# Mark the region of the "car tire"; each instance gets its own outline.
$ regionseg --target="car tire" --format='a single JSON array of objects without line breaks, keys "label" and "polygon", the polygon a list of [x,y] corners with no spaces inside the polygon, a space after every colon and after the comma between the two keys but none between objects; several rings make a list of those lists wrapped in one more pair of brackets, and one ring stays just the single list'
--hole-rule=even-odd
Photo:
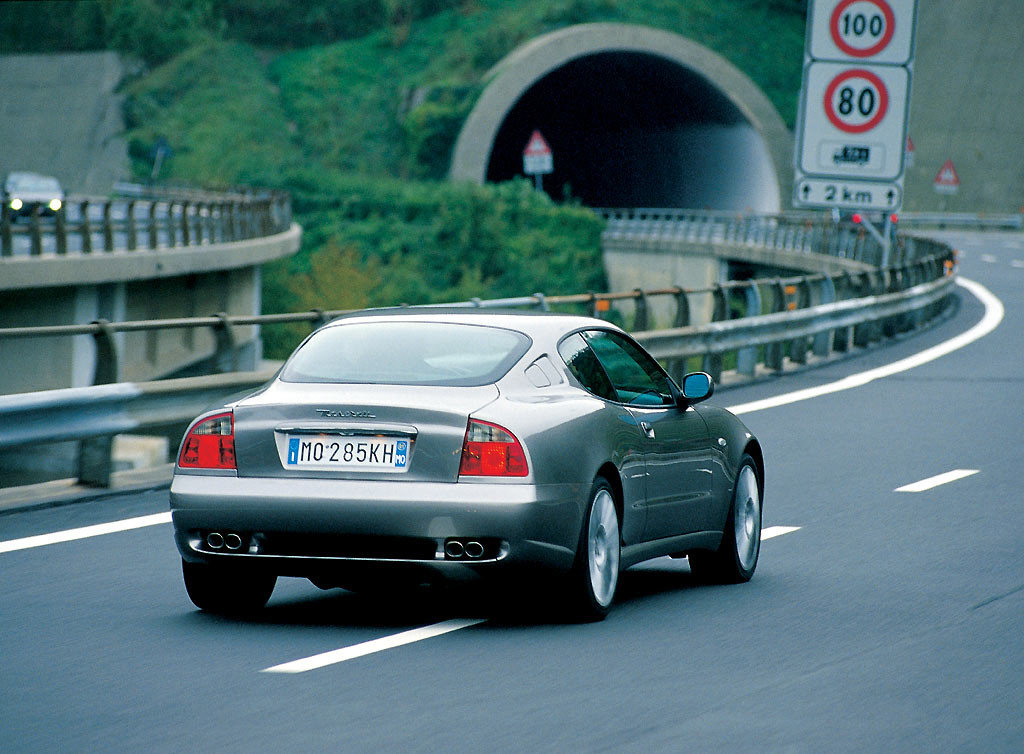
[{"label": "car tire", "polygon": [[744,454],[737,474],[733,497],[720,546],[716,551],[692,551],[688,557],[691,572],[700,580],[713,583],[741,583],[749,581],[755,571],[759,555],[761,535],[762,510],[761,487],[756,464],[752,457]]},{"label": "car tire", "polygon": [[601,621],[608,613],[614,598],[619,576],[621,543],[619,520],[611,487],[605,479],[599,477],[593,484],[584,518],[571,578],[572,603],[575,607],[575,617],[584,621]]},{"label": "car tire", "polygon": [[195,606],[204,611],[224,615],[240,615],[258,611],[266,605],[276,584],[277,576],[273,574],[245,571],[234,568],[182,561],[183,580],[189,597]]}]

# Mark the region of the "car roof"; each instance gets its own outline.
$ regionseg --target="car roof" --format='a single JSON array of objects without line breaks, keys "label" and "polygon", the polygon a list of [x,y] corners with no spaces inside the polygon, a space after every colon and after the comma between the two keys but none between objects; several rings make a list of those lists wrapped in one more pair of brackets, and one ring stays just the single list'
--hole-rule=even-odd
[{"label": "car roof", "polygon": [[621,329],[613,324],[596,318],[563,313],[523,310],[423,306],[365,310],[345,315],[332,321],[326,327],[342,326],[354,321],[367,322],[439,322],[494,327],[515,330],[536,338],[557,338],[566,333],[587,328]]}]

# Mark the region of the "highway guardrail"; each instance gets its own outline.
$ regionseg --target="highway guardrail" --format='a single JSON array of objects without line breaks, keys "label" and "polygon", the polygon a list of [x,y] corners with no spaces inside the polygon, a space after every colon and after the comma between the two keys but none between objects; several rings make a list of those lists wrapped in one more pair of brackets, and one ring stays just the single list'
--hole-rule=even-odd
[{"label": "highway guardrail", "polygon": [[[741,375],[754,376],[759,368],[779,373],[791,365],[869,345],[886,337],[920,327],[941,313],[949,297],[955,263],[954,252],[945,245],[921,239],[903,239],[900,264],[856,272],[823,273],[729,282],[697,290],[674,286],[657,289],[550,296],[539,293],[513,298],[456,302],[445,307],[522,307],[582,311],[621,322],[677,376],[691,367],[694,358],[719,381],[726,367]],[[145,383],[124,383],[0,396],[0,448],[69,440],[81,441],[79,480],[97,486],[110,485],[112,435],[188,421],[203,408],[239,391],[260,386],[273,372],[233,373],[232,327],[302,321],[316,327],[346,311],[316,311],[254,316],[217,316],[185,319],[0,329],[0,338],[93,335],[97,348],[97,384],[117,374],[117,332],[208,326],[216,332],[220,358],[214,360],[225,374]],[[776,217],[770,223],[705,221],[709,234],[735,241],[754,233],[753,243],[786,244],[791,249],[807,243],[805,219]],[[676,306],[670,322],[653,322],[649,300],[669,296]],[[692,297],[712,296],[712,321],[691,322]],[[800,228],[779,229],[787,223],[800,224]],[[837,254],[851,247],[830,246]]]}]

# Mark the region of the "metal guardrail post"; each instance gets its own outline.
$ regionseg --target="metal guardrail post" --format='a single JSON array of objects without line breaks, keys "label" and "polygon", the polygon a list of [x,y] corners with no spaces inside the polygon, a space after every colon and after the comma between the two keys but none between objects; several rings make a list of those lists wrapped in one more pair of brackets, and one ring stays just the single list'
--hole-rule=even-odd
[{"label": "metal guardrail post", "polygon": [[[712,289],[713,302],[712,322],[723,321],[729,318],[729,314],[726,294],[723,286],[719,284]],[[723,369],[723,353],[707,353],[703,360],[703,370],[712,376],[716,382],[720,382]]]},{"label": "metal guardrail post", "polygon": [[[755,345],[737,351],[737,372],[750,377],[755,376],[758,354],[758,349]],[[757,316],[761,314],[762,302],[759,288],[756,282],[750,281],[744,288],[745,308],[744,317]]]},{"label": "metal guardrail post", "polygon": [[63,207],[55,213],[55,239],[56,253],[59,255],[67,255],[67,232],[65,210]]},{"label": "metal guardrail post", "polygon": [[5,201],[0,208],[0,256],[7,257],[13,255],[13,249],[12,224],[11,211]]},{"label": "metal guardrail post", "polygon": [[114,235],[111,215],[112,207],[112,202],[106,201],[103,207],[103,225],[104,251],[109,252],[114,251]]},{"label": "metal guardrail post", "polygon": [[137,227],[135,214],[136,204],[135,200],[131,200],[127,202],[127,214],[126,218],[127,224],[127,251],[135,251],[137,248]]},{"label": "metal guardrail post", "polygon": [[[879,328],[877,323],[871,322],[855,325],[853,335],[853,345],[860,347],[866,347],[879,339],[876,332]],[[877,276],[869,271],[860,274],[860,280],[857,297],[864,297],[878,294],[880,285],[876,280]]]},{"label": "metal guardrail post", "polygon": [[649,312],[647,298],[643,290],[637,287],[634,291],[634,300],[635,312],[633,329],[637,331],[645,330],[648,328]]},{"label": "metal guardrail post", "polygon": [[548,302],[545,294],[541,292],[537,292],[533,294],[533,297],[537,299],[537,305],[540,310],[545,312],[550,311],[550,306]]},{"label": "metal guardrail post", "polygon": [[[113,436],[100,436],[83,440],[79,443],[78,478],[82,484],[100,487],[109,487],[113,470]],[[94,334],[95,352],[94,385],[118,383],[120,376],[120,363],[115,331],[107,320],[98,320],[92,323],[98,327]]]},{"label": "metal guardrail post", "polygon": [[[764,360],[766,368],[780,373],[784,367],[784,344],[780,342],[766,344]],[[786,306],[784,288],[781,280],[777,279],[769,284],[772,294],[772,311],[776,313],[785,311]]]},{"label": "metal guardrail post", "polygon": [[[832,350],[833,332],[825,331],[814,336],[812,344],[812,352],[817,357],[824,358],[829,356]],[[812,304],[826,304],[834,302],[836,299],[835,287],[832,278],[826,275],[822,277],[819,283],[817,300],[812,300]]]},{"label": "metal guardrail post", "polygon": [[238,371],[238,358],[237,339],[228,314],[221,312],[214,315],[220,322],[213,328],[216,341],[216,347],[214,359],[218,373],[226,373]]},{"label": "metal guardrail post", "polygon": [[[804,337],[792,340],[789,345],[789,357],[792,362],[799,364],[806,364],[809,345],[808,339]],[[796,285],[795,302],[795,309],[801,309],[808,308],[811,304],[811,296],[810,283],[807,277],[803,277]]]},{"label": "metal guardrail post", "polygon": [[181,245],[186,247],[191,245],[191,236],[189,224],[189,213],[190,205],[188,201],[184,201],[180,203],[181,221]]},{"label": "metal guardrail post", "polygon": [[150,203],[148,213],[148,229],[149,239],[148,248],[155,251],[159,245],[159,237],[157,219],[157,202],[154,201]]},{"label": "metal guardrail post", "polygon": [[92,253],[92,230],[89,215],[89,209],[90,201],[86,199],[80,202],[80,213],[81,219],[79,228],[81,236],[81,245],[83,254],[88,254]]},{"label": "metal guardrail post", "polygon": [[30,216],[30,227],[31,241],[30,254],[33,256],[40,256],[42,253],[42,242],[40,222],[40,209],[37,205],[33,210]]},{"label": "metal guardrail post", "polygon": [[167,236],[167,248],[174,248],[177,243],[176,237],[177,233],[175,218],[175,202],[169,201],[167,204],[167,216],[165,221]]},{"label": "metal guardrail post", "polygon": [[[832,346],[833,350],[842,353],[850,351],[852,331],[850,328],[844,327],[833,330]],[[855,282],[852,275],[849,270],[844,270],[839,277],[841,281],[839,289],[836,293],[837,300],[846,300],[855,296]]]}]

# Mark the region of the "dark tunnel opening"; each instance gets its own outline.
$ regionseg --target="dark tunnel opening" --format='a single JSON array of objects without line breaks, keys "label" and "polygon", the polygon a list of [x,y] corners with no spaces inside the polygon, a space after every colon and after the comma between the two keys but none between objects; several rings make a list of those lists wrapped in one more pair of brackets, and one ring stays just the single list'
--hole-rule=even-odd
[{"label": "dark tunnel opening", "polygon": [[522,153],[532,132],[539,129],[554,152],[554,173],[544,176],[543,189],[557,201],[572,197],[591,207],[651,207],[773,211],[778,209],[779,192],[771,159],[760,135],[725,94],[697,72],[651,53],[603,52],[579,57],[541,78],[523,93],[504,119],[493,143],[486,175],[488,181],[500,182],[524,175]]}]

